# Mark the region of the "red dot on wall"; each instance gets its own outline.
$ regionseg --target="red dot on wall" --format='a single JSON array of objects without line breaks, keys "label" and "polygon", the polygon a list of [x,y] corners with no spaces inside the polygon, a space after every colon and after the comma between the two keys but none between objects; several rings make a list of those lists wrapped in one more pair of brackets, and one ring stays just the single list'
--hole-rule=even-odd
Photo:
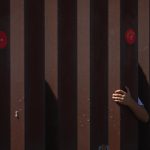
[{"label": "red dot on wall", "polygon": [[1,31],[0,32],[0,49],[2,49],[6,48],[7,44],[7,36],[5,32]]},{"label": "red dot on wall", "polygon": [[127,43],[127,44],[131,45],[135,43],[136,41],[136,32],[132,29],[128,29],[125,33],[125,39]]}]

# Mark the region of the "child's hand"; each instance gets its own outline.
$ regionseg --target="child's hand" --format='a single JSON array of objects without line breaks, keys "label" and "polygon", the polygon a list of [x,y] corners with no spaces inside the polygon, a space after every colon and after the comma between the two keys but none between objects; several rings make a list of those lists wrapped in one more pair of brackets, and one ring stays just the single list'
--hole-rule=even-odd
[{"label": "child's hand", "polygon": [[130,90],[126,87],[127,92],[124,92],[126,91],[120,89],[115,91],[112,95],[112,97],[113,101],[119,104],[127,106],[135,115],[140,121],[147,123],[149,120],[149,114],[146,109],[142,106],[142,107],[138,105],[138,103],[134,101],[134,100],[131,95]]},{"label": "child's hand", "polygon": [[112,95],[112,100],[113,98],[114,102],[127,106],[131,106],[130,105],[132,102],[133,101],[131,95],[130,91],[126,86],[127,92],[124,91],[120,89],[115,91]]}]

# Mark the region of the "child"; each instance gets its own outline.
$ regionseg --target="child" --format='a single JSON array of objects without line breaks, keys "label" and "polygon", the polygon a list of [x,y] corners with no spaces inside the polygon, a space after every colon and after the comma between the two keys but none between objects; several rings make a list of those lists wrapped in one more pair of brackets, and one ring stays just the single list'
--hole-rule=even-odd
[{"label": "child", "polygon": [[140,121],[147,123],[149,120],[149,115],[143,104],[139,98],[138,97],[138,102],[135,101],[132,97],[129,89],[127,88],[126,87],[127,91],[126,93],[124,90],[119,89],[113,92],[115,93],[112,94],[112,98],[114,101],[115,102],[119,104],[127,106],[135,115]]}]

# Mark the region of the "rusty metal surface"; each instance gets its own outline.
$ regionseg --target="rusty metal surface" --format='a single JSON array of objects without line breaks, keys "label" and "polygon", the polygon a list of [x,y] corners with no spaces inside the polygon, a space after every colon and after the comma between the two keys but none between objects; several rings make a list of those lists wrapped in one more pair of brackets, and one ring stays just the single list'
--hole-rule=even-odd
[{"label": "rusty metal surface", "polygon": [[[132,2],[128,0],[123,0],[125,1],[121,1],[121,88],[125,88],[126,85],[130,90],[131,94],[135,101],[137,101],[138,97],[138,50],[138,42],[137,38],[138,34],[138,21],[137,23],[138,17],[138,7],[137,9],[138,4],[136,0],[132,1]],[[121,149],[124,150],[137,150],[138,148],[138,121],[131,111],[126,108],[122,107],[121,108]],[[131,45],[126,42],[124,38],[125,36],[125,32],[129,29],[131,29],[135,32],[136,36],[136,42]]]},{"label": "rusty metal surface", "polygon": [[[8,0],[4,1],[1,1],[0,10],[0,31],[1,31],[5,32],[8,40],[6,41],[8,42],[5,48],[1,49],[0,50],[0,100],[0,135],[1,133],[0,140],[0,149],[2,149],[9,150],[10,148],[10,37],[9,39],[10,33],[10,1]],[[2,40],[1,41],[2,43]]]},{"label": "rusty metal surface", "polygon": [[46,135],[46,150],[52,149],[54,150],[58,150],[59,145],[58,144],[58,100],[57,102],[58,96],[58,44],[58,40],[57,23],[58,19],[57,14],[57,0],[45,0],[45,83],[45,90],[46,110]]},{"label": "rusty metal surface", "polygon": [[90,118],[90,137],[91,143],[90,141],[91,146],[90,146],[92,150],[100,149],[99,148],[102,144],[107,144],[108,140],[107,131],[108,124],[107,117],[108,113],[107,112],[107,106],[108,102],[107,101],[108,97],[107,94],[108,70],[107,71],[108,63],[108,39],[107,41],[108,35],[108,12],[107,14],[108,6],[108,1],[106,0],[98,1],[100,0],[94,0],[90,2],[90,18],[91,16],[90,23],[90,87]]},{"label": "rusty metal surface", "polygon": [[58,90],[58,70],[58,40],[57,24],[58,26],[57,19],[58,19],[57,16],[58,11],[57,4],[57,0],[45,0],[45,78],[48,82],[50,85],[55,95],[57,96],[58,92],[57,90]]},{"label": "rusty metal surface", "polygon": [[[149,96],[150,90],[149,86],[150,82],[150,72],[149,67],[150,63],[149,56],[150,56],[149,49],[149,27],[149,18],[150,20],[149,13],[149,0],[142,0],[144,1],[139,1],[138,10],[138,16],[139,14],[138,22],[138,59],[140,68],[139,71],[139,96],[141,96],[141,98],[145,106],[150,115],[150,101],[149,103],[150,95]],[[150,123],[146,124],[139,124],[139,150],[146,149],[150,149],[150,144],[148,139],[150,138]],[[141,82],[142,80],[142,84]]]},{"label": "rusty metal surface", "polygon": [[108,91],[109,96],[108,113],[108,124],[109,122],[108,129],[108,139],[109,149],[112,150],[121,150],[121,130],[120,132],[121,126],[120,122],[121,124],[120,118],[121,120],[120,108],[119,106],[115,104],[112,100],[112,95],[113,91],[119,88],[120,88],[120,0],[114,0],[116,1],[110,0],[109,0],[108,15],[108,58],[109,62],[108,67]]},{"label": "rusty metal surface", "polygon": [[77,149],[80,150],[90,150],[90,1],[88,0],[78,0],[77,11],[78,9],[77,15],[78,13],[77,19],[78,17],[77,23],[78,21],[77,25],[78,31],[77,30],[78,38],[77,36],[78,41],[77,54],[78,54],[77,58],[78,62],[77,61],[78,75],[78,79],[77,83],[78,87],[77,86],[78,92],[78,98],[77,96],[78,104],[77,106],[78,108],[77,116],[78,120],[78,132],[77,130],[78,138],[78,144]]},{"label": "rusty metal surface", "polygon": [[76,0],[68,1],[58,0],[58,53],[58,94],[59,100],[58,98],[59,112],[59,119],[60,143],[59,145],[61,150],[76,150],[77,146],[77,2]]},{"label": "rusty metal surface", "polygon": [[[111,98],[112,92],[116,89],[121,88],[125,88],[125,85],[129,87],[133,96],[136,101],[138,96],[137,94],[138,88],[138,72],[137,49],[137,38],[136,43],[132,45],[128,45],[125,40],[125,34],[126,30],[130,28],[134,30],[137,36],[138,35],[137,30],[137,1],[120,1],[116,1],[115,6],[113,2],[114,1],[110,1],[109,6],[109,142],[110,150],[127,150],[133,149],[137,150],[138,146],[138,134],[137,121],[133,114],[126,108],[121,106],[121,107],[113,103]],[[116,135],[116,138],[113,136]],[[120,8],[121,5],[121,10]]]},{"label": "rusty metal surface", "polygon": [[[19,1],[15,0],[11,0],[10,7],[11,5],[11,23],[11,27],[10,29],[11,35],[10,39],[11,43],[10,51],[11,61],[10,60],[11,68],[11,116],[11,150],[24,150],[25,148],[25,132],[24,127],[25,129],[24,110],[24,96],[25,92],[24,85],[24,0]],[[18,117],[14,115],[17,115],[17,110],[18,112]]]},{"label": "rusty metal surface", "polygon": [[44,50],[44,46],[45,42],[44,37],[44,1],[42,0],[26,0],[25,3],[25,131],[26,129],[25,136],[25,149],[40,150],[46,149],[45,148],[45,96],[44,98],[45,94],[44,91],[45,87],[44,83],[45,79],[44,73],[45,69],[44,63],[45,65],[44,56],[45,58]]}]

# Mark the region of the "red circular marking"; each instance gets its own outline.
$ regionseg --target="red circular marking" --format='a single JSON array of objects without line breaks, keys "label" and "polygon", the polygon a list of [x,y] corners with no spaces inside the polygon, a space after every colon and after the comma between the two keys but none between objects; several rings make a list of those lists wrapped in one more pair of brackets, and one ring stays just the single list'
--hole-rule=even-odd
[{"label": "red circular marking", "polygon": [[136,34],[134,30],[132,29],[128,29],[125,33],[125,39],[127,43],[127,44],[131,45],[135,43],[136,39]]},{"label": "red circular marking", "polygon": [[0,49],[6,48],[7,44],[7,36],[5,32],[1,31],[0,32]]}]

